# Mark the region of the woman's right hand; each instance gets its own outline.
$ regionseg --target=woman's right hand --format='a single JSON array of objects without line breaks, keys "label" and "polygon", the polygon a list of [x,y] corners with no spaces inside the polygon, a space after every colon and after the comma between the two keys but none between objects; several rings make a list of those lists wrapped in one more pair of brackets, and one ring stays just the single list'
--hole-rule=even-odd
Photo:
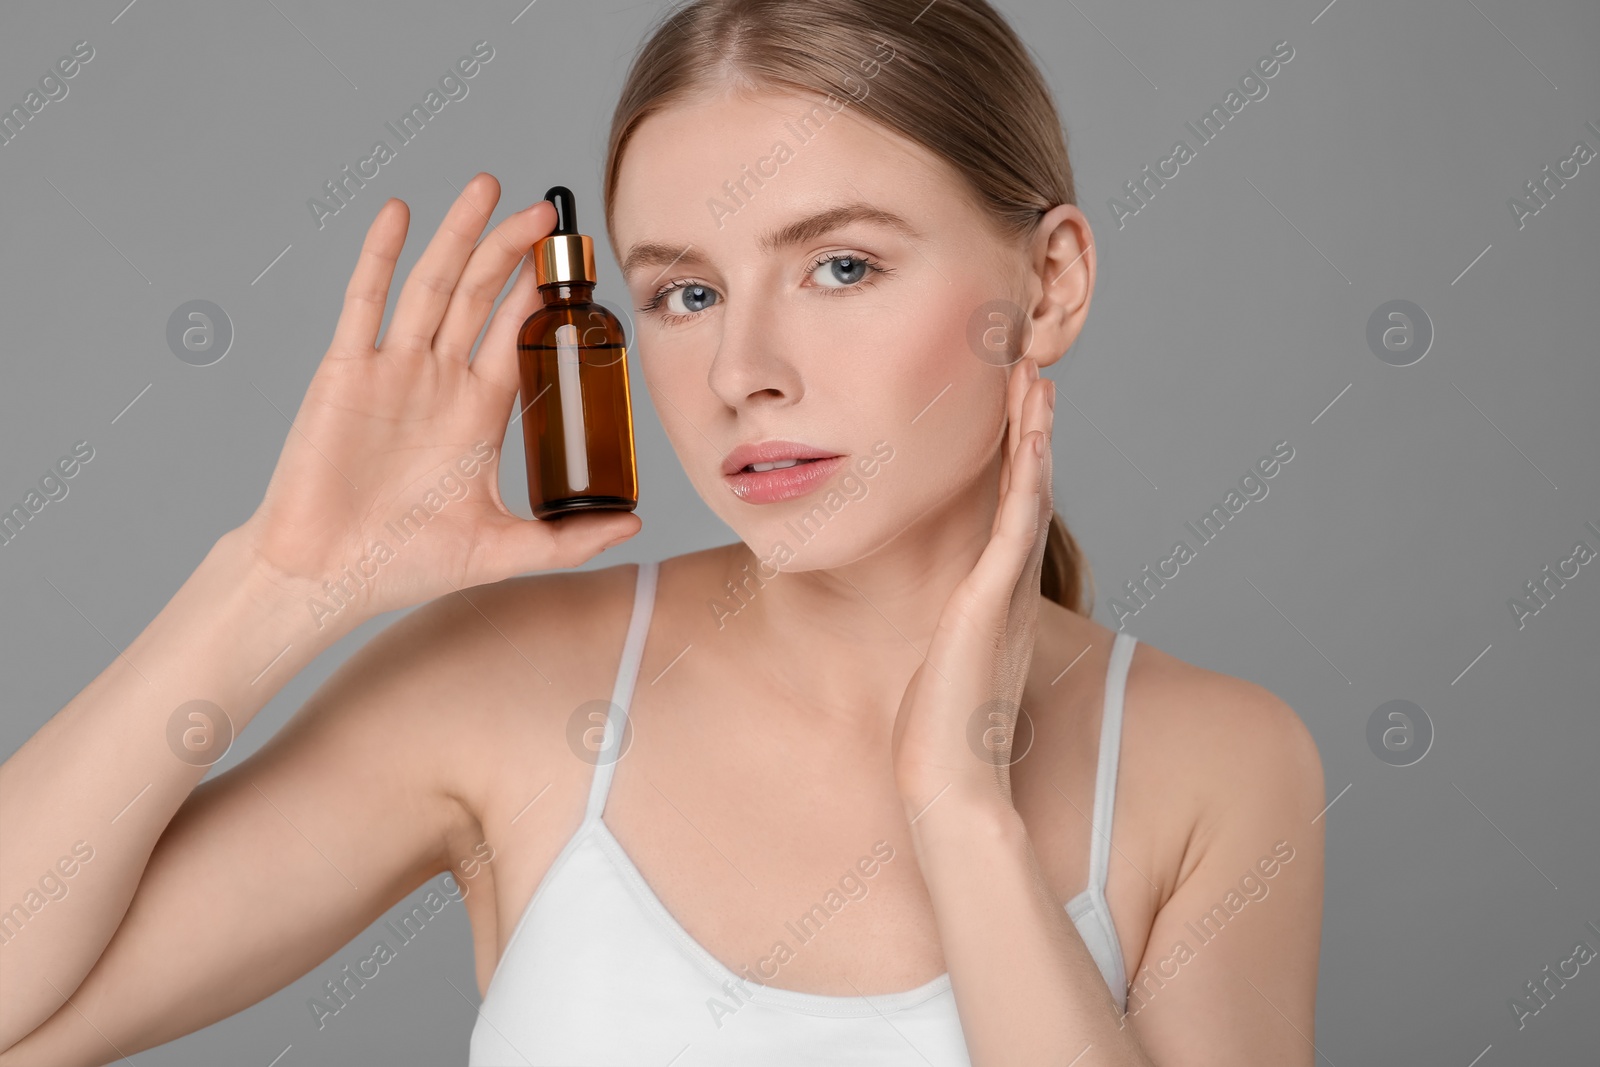
[{"label": "woman's right hand", "polygon": [[[510,216],[481,241],[477,241],[501,194],[495,177],[482,172],[467,183],[404,284],[392,320],[378,341],[390,283],[408,229],[408,205],[391,198],[370,225],[331,343],[308,388],[259,508],[240,530],[264,577],[295,597],[316,597],[347,624],[459,590],[529,571],[576,566],[641,529],[641,519],[629,512],[580,513],[554,520],[521,519],[506,509],[498,490],[498,456],[519,386],[517,332],[539,303],[534,273],[524,254],[556,225],[556,209],[546,200]],[[475,359],[468,359],[496,298],[519,260],[524,267],[490,324]]]}]

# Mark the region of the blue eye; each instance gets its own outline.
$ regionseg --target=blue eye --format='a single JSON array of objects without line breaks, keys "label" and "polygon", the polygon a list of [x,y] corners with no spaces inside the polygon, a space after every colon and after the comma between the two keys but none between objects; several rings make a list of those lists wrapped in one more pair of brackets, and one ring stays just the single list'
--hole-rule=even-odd
[{"label": "blue eye", "polygon": [[[668,311],[673,314],[688,314],[703,310],[716,302],[716,292],[702,285],[688,285],[671,290],[666,295]],[[681,296],[683,306],[683,311],[673,307],[673,300]]]},{"label": "blue eye", "polygon": [[[867,256],[851,253],[830,253],[818,258],[807,269],[807,275],[828,295],[841,295],[873,284],[869,279],[871,274],[888,275],[894,273],[893,269],[879,265]],[[638,309],[641,314],[656,313],[665,324],[681,323],[715,304],[720,298],[714,289],[687,279],[671,282],[659,289],[647,303]]]},{"label": "blue eye", "polygon": [[846,255],[832,257],[824,260],[813,270],[812,275],[822,286],[831,288],[853,285],[862,280],[870,266],[864,258]]}]

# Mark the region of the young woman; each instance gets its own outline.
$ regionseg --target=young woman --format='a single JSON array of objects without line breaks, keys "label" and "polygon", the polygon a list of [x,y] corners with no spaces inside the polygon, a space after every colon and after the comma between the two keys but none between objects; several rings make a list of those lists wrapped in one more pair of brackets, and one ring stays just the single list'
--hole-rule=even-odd
[{"label": "young woman", "polygon": [[[643,565],[569,571],[642,527],[632,513],[520,521],[499,500],[490,445],[504,440],[517,396],[515,332],[539,299],[525,265],[468,359],[513,268],[556,218],[542,201],[482,234],[501,190],[485,173],[468,183],[402,288],[388,329],[378,336],[409,212],[392,199],[371,224],[330,349],[315,374],[258,512],[223,537],[142,635],[4,764],[0,794],[7,817],[0,904],[26,900],[75,842],[71,896],[3,926],[0,1064],[101,1064],[180,1036],[253,1004],[314,968],[438,871],[465,872],[482,1004],[470,1064],[876,1064],[1311,1065],[1321,903],[1323,778],[1315,744],[1293,711],[1261,687],[1195,667],[1093,621],[1079,553],[1052,506],[1053,366],[1083,328],[1096,260],[1049,92],[1023,44],[984,0],[698,0],[663,21],[635,61],[615,115],[604,184],[608,231],[638,313],[636,360],[688,479],[738,541]],[[214,753],[297,671],[366,618],[421,603],[352,657],[260,751],[207,783],[185,735],[215,723]],[[338,612],[307,610],[397,516],[445,479],[464,488]]]}]

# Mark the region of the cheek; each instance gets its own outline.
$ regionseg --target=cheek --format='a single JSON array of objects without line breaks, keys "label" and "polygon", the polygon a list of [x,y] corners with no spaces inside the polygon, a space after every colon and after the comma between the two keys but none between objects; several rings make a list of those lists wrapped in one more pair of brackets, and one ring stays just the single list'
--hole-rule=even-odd
[{"label": "cheek", "polygon": [[[664,425],[681,421],[680,413],[697,423],[703,421],[707,405],[716,402],[707,378],[715,343],[711,335],[703,331],[653,330],[641,324],[629,355],[651,398]],[[694,430],[685,427],[693,435]]]},{"label": "cheek", "polygon": [[953,301],[929,303],[890,318],[884,317],[865,325],[839,351],[849,351],[850,365],[838,367],[841,381],[849,383],[847,391],[866,414],[870,413],[888,430],[917,433],[947,420],[935,417],[945,410],[960,409],[973,414],[972,403],[987,392],[986,384],[1002,376],[994,367],[986,365],[971,352],[966,342],[967,313]]},{"label": "cheek", "polygon": [[[678,341],[669,331],[658,337],[649,337],[642,332],[629,355],[645,385],[650,404],[668,440],[691,478],[697,477],[701,466],[720,462],[720,458],[701,428],[717,418],[715,411],[721,404],[707,383],[708,365],[704,352],[704,343]],[[637,421],[644,397],[635,395],[632,401]]]},{"label": "cheek", "polygon": [[936,508],[982,476],[997,455],[1005,424],[1005,386],[1011,370],[981,359],[969,346],[967,326],[972,312],[954,300],[927,304],[874,336],[869,346],[855,346],[856,368],[840,371],[840,380],[850,384],[837,398],[854,411],[855,440],[864,453],[880,438],[895,449],[891,476],[880,480],[880,500],[894,512],[895,523]]},{"label": "cheek", "polygon": [[968,336],[971,311],[960,302],[948,300],[924,305],[885,346],[892,355],[885,362],[885,379],[875,383],[879,404],[889,405],[890,421],[917,443],[918,449],[964,468],[987,461],[987,456],[975,457],[974,452],[986,452],[1003,423],[1005,384],[1010,370],[994,365],[972,349]]},{"label": "cheek", "polygon": [[698,349],[691,343],[685,343],[675,331],[661,327],[641,313],[635,321],[635,332],[628,356],[634,360],[648,382],[653,385],[663,372],[683,363],[685,355],[691,355]]}]

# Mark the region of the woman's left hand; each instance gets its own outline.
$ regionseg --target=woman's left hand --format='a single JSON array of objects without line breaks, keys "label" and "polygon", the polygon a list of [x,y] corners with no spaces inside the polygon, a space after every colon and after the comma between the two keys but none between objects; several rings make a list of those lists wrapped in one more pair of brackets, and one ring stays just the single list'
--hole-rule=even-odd
[{"label": "woman's left hand", "polygon": [[892,740],[895,779],[910,820],[939,798],[1009,809],[1012,741],[1033,652],[1043,556],[1053,510],[1049,437],[1053,423],[1054,383],[1040,378],[1037,361],[1025,355],[1012,371],[1007,390],[1008,427],[1002,462],[998,505],[989,540],[972,571],[954,589],[939,617],[928,653],[910,680],[897,713]]}]

